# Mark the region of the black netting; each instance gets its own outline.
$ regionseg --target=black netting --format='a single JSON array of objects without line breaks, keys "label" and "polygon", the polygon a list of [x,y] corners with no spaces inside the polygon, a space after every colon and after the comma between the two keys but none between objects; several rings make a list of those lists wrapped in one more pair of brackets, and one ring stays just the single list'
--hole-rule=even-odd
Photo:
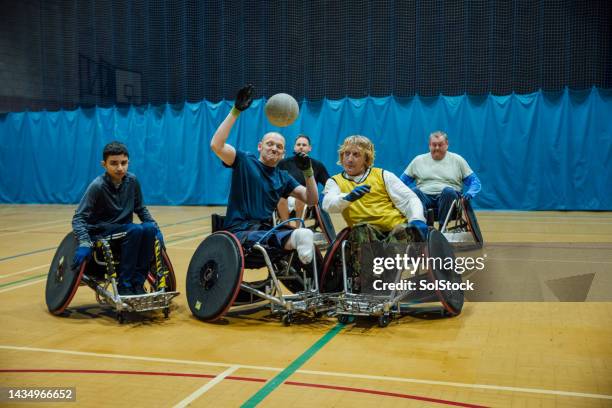
[{"label": "black netting", "polygon": [[256,84],[258,97],[285,91],[300,99],[384,96],[530,93],[539,90],[559,90],[565,87],[582,89],[592,87],[612,88],[612,3],[608,0],[473,0],[460,2],[439,0],[389,1],[375,0],[334,1],[182,0],[21,0],[0,0],[0,110],[53,109],[95,105],[179,103],[185,101],[233,99],[235,91],[246,81]]}]

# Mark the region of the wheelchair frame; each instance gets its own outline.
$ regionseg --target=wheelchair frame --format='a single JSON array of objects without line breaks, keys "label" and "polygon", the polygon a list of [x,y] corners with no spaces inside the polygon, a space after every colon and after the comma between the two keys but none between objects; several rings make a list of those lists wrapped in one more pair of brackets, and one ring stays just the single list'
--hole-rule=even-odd
[{"label": "wheelchair frame", "polygon": [[[313,259],[313,286],[310,279],[302,275],[302,281],[304,284],[304,290],[293,294],[284,294],[277,273],[276,269],[271,260],[265,247],[258,243],[252,247],[261,253],[264,258],[267,269],[273,286],[267,287],[265,293],[253,287],[247,282],[240,282],[240,289],[259,297],[269,302],[271,314],[279,314],[284,325],[289,326],[293,321],[294,313],[306,313],[313,312],[316,317],[319,317],[322,312],[329,310],[329,307],[319,290],[318,272],[316,254]],[[294,251],[288,256],[290,257],[283,275],[287,276],[290,271],[292,258],[296,256],[296,252]],[[249,310],[253,305],[244,305],[242,306],[234,306],[231,311]],[[314,250],[317,250],[316,245]]]},{"label": "wheelchair frame", "polygon": [[[366,293],[353,293],[351,287],[351,279],[348,275],[346,247],[351,244],[346,238],[348,234],[341,232],[337,236],[344,238],[341,244],[340,251],[342,270],[342,278],[343,288],[342,292],[329,295],[329,299],[335,304],[334,312],[339,322],[345,324],[353,322],[356,316],[377,317],[379,327],[387,327],[393,318],[405,314],[406,307],[422,302],[439,301],[443,304],[442,315],[447,316],[454,316],[460,314],[463,301],[461,297],[461,304],[458,308],[451,306],[441,293],[424,294],[418,301],[404,301],[412,295],[409,291],[401,291],[394,289],[387,295],[378,295]],[[416,282],[423,280],[433,281],[437,280],[432,271],[428,271],[424,274],[414,275],[419,278]],[[448,243],[441,233],[432,229],[429,234],[439,235],[435,239],[441,239]],[[394,283],[398,283],[401,279],[403,271],[398,270],[395,276]],[[325,256],[335,257],[336,253],[330,253]],[[330,259],[330,266],[334,259]],[[452,253],[449,245],[448,250]]]},{"label": "wheelchair frame", "polygon": [[[169,318],[171,300],[180,294],[176,289],[176,280],[172,265],[164,249],[158,240],[155,240],[154,257],[155,271],[148,271],[147,280],[154,291],[141,295],[119,295],[117,287],[117,263],[111,247],[111,241],[124,238],[127,233],[118,233],[100,239],[95,242],[91,260],[86,260],[80,265],[74,285],[68,298],[61,307],[56,310],[49,310],[54,314],[59,315],[66,309],[79,286],[85,285],[91,288],[96,294],[96,300],[99,304],[111,306],[116,310],[118,323],[125,323],[127,312],[143,312],[157,310],[162,310],[165,318]],[[104,268],[104,279],[96,279],[95,274],[88,274],[87,269],[98,268]],[[66,267],[58,264],[57,271],[53,270],[54,266],[52,262],[49,273],[48,280],[53,278],[54,272],[56,276],[65,272],[61,269]],[[98,250],[102,253],[103,259],[98,259]],[[68,262],[70,262],[73,254],[70,254]],[[65,239],[69,239],[71,233]]]},{"label": "wheelchair frame", "polygon": [[[244,249],[235,235],[227,231],[215,231],[201,243],[193,257],[188,270],[187,283],[187,295],[189,307],[194,315],[204,321],[216,321],[227,313],[239,312],[258,308],[268,303],[272,314],[279,314],[282,322],[286,327],[293,323],[295,313],[313,313],[315,317],[319,317],[322,313],[331,309],[325,297],[320,294],[318,277],[319,273],[317,264],[321,261],[318,248],[314,246],[314,255],[312,263],[312,277],[306,276],[306,271],[302,269],[302,276],[297,276],[296,271],[292,266],[297,253],[294,249],[284,257],[278,256],[273,262],[265,245],[261,244],[269,234],[281,226],[289,222],[298,220],[303,224],[303,219],[292,218],[276,225],[270,230],[256,243],[251,246],[249,250],[254,252],[245,255]],[[216,266],[210,265],[211,271],[201,271],[210,263],[214,264],[212,257],[201,265],[192,265],[199,252],[205,252],[201,248],[210,237],[216,237],[224,236],[229,237],[240,257],[240,273],[234,271],[237,283],[232,284],[234,293],[228,298],[227,304],[216,305],[219,312],[214,312],[209,316],[201,312],[201,301],[206,301],[201,295],[206,295],[206,291],[214,288],[205,288],[209,281],[213,285],[217,285],[216,277],[207,281],[194,275],[200,272],[200,276],[209,276],[219,272],[211,270]],[[243,282],[243,270],[248,269],[255,269],[245,265],[247,258],[256,254],[261,255],[269,276],[261,282]],[[292,294],[284,294],[281,284],[282,280],[297,280],[301,282],[303,289]],[[235,304],[240,291],[247,294],[251,295],[251,301],[241,304]],[[253,297],[262,299],[254,303]],[[284,270],[279,269],[279,264],[284,265]],[[191,286],[196,282],[196,287]]]}]

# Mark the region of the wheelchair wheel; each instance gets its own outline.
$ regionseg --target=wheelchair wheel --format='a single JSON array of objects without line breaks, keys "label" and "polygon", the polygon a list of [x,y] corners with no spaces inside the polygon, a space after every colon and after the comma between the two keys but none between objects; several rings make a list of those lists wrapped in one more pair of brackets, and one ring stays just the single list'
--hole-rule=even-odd
[{"label": "wheelchair wheel", "polygon": [[74,269],[71,268],[74,256],[78,247],[78,243],[73,233],[69,232],[64,238],[57,249],[50,266],[48,274],[45,292],[46,303],[48,309],[52,314],[59,315],[63,312],[70,303],[79,286],[82,277],[87,265],[87,261],[83,262],[78,268]]},{"label": "wheelchair wheel", "polygon": [[[442,259],[451,258],[455,258],[452,248],[442,233],[436,230],[432,229],[429,234],[427,247],[429,257]],[[464,303],[464,294],[463,290],[456,290],[449,289],[445,290],[436,290],[435,292],[439,301],[441,302],[445,310],[452,316],[460,314]],[[457,273],[453,270],[449,271],[445,269],[438,263],[434,262],[435,267],[430,270],[432,280],[437,281],[447,281],[451,283],[462,283],[461,275]]]},{"label": "wheelchair wheel", "polygon": [[475,242],[480,249],[483,245],[483,238],[474,212],[472,208],[471,203],[467,200],[463,199],[461,200],[465,216],[469,229],[472,233]]},{"label": "wheelchair wheel", "polygon": [[317,221],[317,224],[326,238],[329,244],[334,242],[336,238],[336,233],[331,219],[328,213],[326,212],[317,205],[314,208],[314,215]]},{"label": "wheelchair wheel", "polygon": [[338,233],[334,242],[330,246],[325,255],[320,280],[320,291],[323,293],[333,293],[343,291],[342,257],[341,250],[341,244],[347,237],[350,232],[350,228],[347,227]]},{"label": "wheelchair wheel", "polygon": [[175,273],[172,265],[165,249],[162,249],[161,254],[166,266],[168,269],[168,274],[167,279],[168,277],[167,285],[168,291],[175,291],[177,290],[176,279]]},{"label": "wheelchair wheel", "polygon": [[225,231],[221,231],[208,236],[198,247],[193,255],[188,268],[186,280],[186,290],[187,300],[190,310],[198,319],[206,321],[215,321],[224,315],[233,303],[239,291],[243,276],[244,264],[244,256],[240,243],[234,235]]}]

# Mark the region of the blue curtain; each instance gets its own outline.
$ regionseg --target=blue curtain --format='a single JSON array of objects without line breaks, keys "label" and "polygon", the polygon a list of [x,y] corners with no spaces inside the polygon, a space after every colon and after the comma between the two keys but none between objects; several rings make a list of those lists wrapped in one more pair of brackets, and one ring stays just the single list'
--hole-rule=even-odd
[{"label": "blue curtain", "polygon": [[[283,129],[272,127],[265,118],[262,99],[254,101],[252,107],[241,115],[228,140],[238,148],[256,153],[258,139],[267,131],[279,130],[286,136],[289,152],[297,133],[306,133],[312,138],[314,147],[312,156],[321,160],[332,174],[340,171],[337,161],[337,147],[347,135],[360,134],[368,136],[376,145],[376,165],[400,175],[413,157],[427,151],[428,133],[441,128],[449,134],[450,150],[463,156],[481,179],[483,188],[476,201],[476,207],[494,209],[541,210],[612,210],[612,91],[594,88],[590,90],[499,96],[452,96],[399,98],[395,97],[309,101],[301,103],[301,113],[295,124]],[[125,141],[130,151],[130,170],[140,179],[147,204],[190,205],[226,204],[231,174],[209,150],[210,137],[232,107],[230,102],[204,102],[191,104],[120,108],[96,108],[71,111],[10,113],[0,116],[0,201],[4,203],[77,203],[89,182],[104,171],[100,166],[102,148],[109,140]]]}]

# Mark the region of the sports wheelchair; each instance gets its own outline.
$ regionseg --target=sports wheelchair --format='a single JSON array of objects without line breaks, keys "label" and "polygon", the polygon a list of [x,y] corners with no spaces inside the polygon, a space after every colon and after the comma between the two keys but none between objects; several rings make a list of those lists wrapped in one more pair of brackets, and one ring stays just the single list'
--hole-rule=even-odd
[{"label": "sports wheelchair", "polygon": [[126,319],[126,312],[142,312],[162,309],[165,318],[169,318],[171,300],[180,294],[176,290],[176,280],[173,268],[165,250],[157,239],[155,241],[154,258],[151,263],[145,284],[146,294],[125,296],[119,295],[117,288],[117,267],[121,259],[120,240],[124,238],[127,233],[120,233],[104,237],[95,242],[91,259],[85,261],[78,267],[72,268],[73,259],[79,244],[71,231],[64,238],[56,251],[50,266],[46,286],[46,303],[49,311],[55,315],[61,315],[67,308],[79,287],[85,285],[90,287],[96,294],[96,298],[99,304],[112,306],[116,310],[118,323],[123,324]]},{"label": "sports wheelchair", "polygon": [[[454,200],[444,221],[440,226],[440,231],[457,251],[477,249],[481,249],[484,244],[483,237],[476,217],[471,205],[470,201],[461,197]],[[439,221],[437,218],[437,212],[432,209],[428,209],[426,216],[428,225],[433,227],[434,221]]]},{"label": "sports wheelchair", "polygon": [[[411,227],[397,229],[403,237],[402,241],[374,240],[359,238],[358,229],[368,227],[364,224],[344,228],[338,235],[336,240],[325,255],[321,279],[321,290],[335,306],[334,312],[340,323],[351,323],[355,316],[372,316],[378,318],[378,326],[383,327],[388,326],[393,317],[412,311],[414,304],[433,302],[439,302],[443,305],[440,311],[443,316],[455,316],[461,313],[465,296],[462,290],[438,288],[438,283],[444,281],[456,284],[461,283],[461,276],[453,271],[446,269],[439,263],[427,264],[413,270],[406,268],[395,268],[380,274],[381,280],[395,284],[412,281],[413,289],[402,288],[387,290],[375,290],[375,278],[372,267],[374,258],[378,255],[394,256],[401,253],[410,258],[427,258],[454,259],[454,252],[446,239],[439,231],[430,228],[428,237],[425,241],[418,229]],[[413,290],[422,286],[437,288],[433,290]]]},{"label": "sports wheelchair", "polygon": [[[218,320],[229,312],[233,313],[257,308],[269,302],[271,313],[280,315],[283,324],[287,326],[293,322],[295,313],[311,313],[318,317],[331,307],[319,293],[318,272],[323,261],[321,253],[315,245],[313,261],[308,265],[302,264],[295,250],[289,251],[268,246],[258,242],[247,247],[242,245],[238,238],[230,232],[222,230],[223,216],[212,214],[212,233],[201,242],[193,255],[188,268],[186,280],[186,289],[187,301],[192,314],[202,321],[212,322]],[[267,276],[263,279],[248,282],[243,280],[245,269],[253,270],[267,268]],[[295,219],[291,219],[270,228],[275,229]],[[281,283],[293,293],[285,294]],[[265,242],[264,236],[259,242]]]}]

